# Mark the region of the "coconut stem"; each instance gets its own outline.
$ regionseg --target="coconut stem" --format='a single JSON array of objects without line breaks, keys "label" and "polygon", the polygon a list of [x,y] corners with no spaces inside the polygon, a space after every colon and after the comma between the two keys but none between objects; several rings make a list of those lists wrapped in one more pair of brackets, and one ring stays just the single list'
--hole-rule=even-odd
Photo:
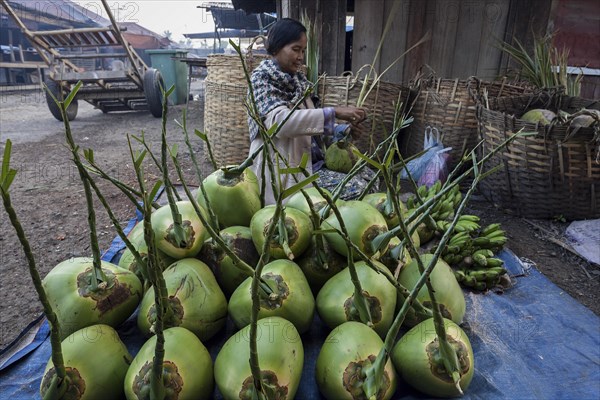
[{"label": "coconut stem", "polygon": [[[368,398],[373,396],[379,387],[383,366],[392,350],[395,339],[409,309],[423,285],[427,283],[430,294],[433,294],[429,281],[429,277],[435,266],[470,198],[478,183],[486,175],[480,173],[479,167],[488,157],[484,157],[478,164],[472,151],[473,166],[468,170],[474,172],[474,179],[469,190],[463,198],[457,210],[448,230],[444,233],[429,265],[425,269],[412,240],[407,240],[409,253],[417,260],[421,276],[406,298],[400,311],[394,320],[386,336],[383,347],[373,365],[365,369],[365,383],[363,387]],[[445,369],[453,380],[460,394],[464,393],[460,387],[460,369],[456,353],[447,340],[442,316],[437,303],[433,297],[434,324],[440,345],[440,350]],[[496,148],[492,150],[492,155],[516,137],[524,135],[519,132],[507,139]],[[386,168],[381,168],[388,188],[393,188],[389,174]],[[399,227],[406,237],[411,238],[405,223],[401,217]],[[399,206],[395,200],[395,206],[399,212]],[[393,199],[395,198],[394,191],[392,190]]]},{"label": "coconut stem", "polygon": [[[408,290],[399,283],[387,269],[379,269],[365,253],[357,246],[348,239],[346,234],[339,230],[338,231],[340,236],[344,237],[347,245],[351,248],[360,259],[366,262],[369,267],[378,272],[383,274],[388,280],[405,297],[409,294]],[[314,182],[313,181],[313,186],[327,202],[327,206],[322,209],[321,212],[326,208],[336,211],[338,207],[325,191]],[[416,299],[413,308],[418,314],[429,315],[430,311],[426,308]],[[304,176],[308,177],[309,173],[305,169],[301,169]],[[338,219],[341,219],[341,216],[337,210]]]},{"label": "coconut stem", "polygon": [[[202,224],[204,225],[212,239],[231,259],[235,266],[250,277],[254,276],[255,270],[237,255],[224,241],[217,230],[212,226],[211,226],[202,213],[200,207],[189,189],[180,164],[176,157],[172,155],[172,160],[182,186]],[[267,295],[271,295],[273,291],[264,280],[260,277],[260,287]]]},{"label": "coconut stem", "polygon": [[[434,324],[438,340],[443,363],[446,370],[451,376],[460,393],[463,393],[459,386],[460,376],[460,367],[456,353],[448,342],[442,314],[435,296],[435,291],[429,278],[425,282],[427,288],[433,313]],[[401,213],[395,191],[392,185],[391,179],[387,170],[384,170],[383,173],[386,184],[390,191],[391,196],[394,208],[397,213]],[[423,275],[425,271],[422,261],[414,244],[411,240],[407,240],[409,254],[416,260],[419,272]],[[476,175],[471,188],[463,200],[464,205],[479,181],[481,175],[477,174]],[[404,235],[410,235],[406,226],[402,217],[398,219]],[[457,222],[465,207],[460,207],[455,216]],[[433,260],[437,263],[437,257]]]},{"label": "coconut stem", "polygon": [[[270,224],[257,266],[252,277],[251,288],[252,309],[251,310],[251,320],[249,334],[250,338],[250,356],[249,360],[251,372],[253,377],[254,385],[257,394],[266,395],[263,389],[261,373],[258,356],[257,343],[257,326],[258,316],[260,309],[260,299],[258,291],[259,284],[264,266],[268,263],[270,257],[269,250],[270,241],[274,234],[277,224]],[[280,216],[283,209],[282,199],[279,197],[277,200],[273,216],[273,220],[277,220]]]},{"label": "coconut stem", "polygon": [[44,289],[41,278],[37,269],[34,255],[24,230],[19,220],[10,198],[9,187],[12,180],[17,171],[10,169],[9,164],[12,144],[10,140],[6,141],[2,170],[2,174],[0,177],[0,194],[2,197],[4,207],[14,228],[27,260],[30,275],[39,299],[43,307],[44,313],[50,324],[51,331],[50,334],[51,347],[52,351],[51,357],[56,373],[55,377],[57,382],[53,382],[58,391],[56,398],[60,398],[65,391],[68,385],[62,350],[60,329],[60,325],[57,317],[51,306]]},{"label": "coconut stem", "polygon": [[145,266],[145,262],[138,251],[128,239],[119,222],[105,198],[85,167],[79,158],[73,159],[74,163],[78,166],[78,170],[82,173],[88,183],[105,209],[119,236],[123,241],[128,250],[131,252],[138,265]]},{"label": "coconut stem", "polygon": [[[89,165],[87,169],[113,184],[116,187],[127,197],[140,213],[144,212],[143,211],[143,207],[138,203],[137,198],[141,198],[142,194],[137,190],[113,177],[108,174],[101,168],[96,164],[93,158],[93,153],[90,152],[85,155]],[[153,203],[153,207],[157,209],[161,206],[157,203]]]},{"label": "coconut stem", "polygon": [[142,267],[143,270],[147,270],[146,263],[137,249],[131,242],[122,228],[118,220],[112,211],[108,203],[102,194],[98,187],[86,171],[87,178],[91,186],[99,200],[105,209],[119,236],[125,245],[127,249],[131,252],[137,264]]},{"label": "coconut stem", "polygon": [[164,279],[158,263],[158,259],[151,219],[152,208],[151,204],[152,200],[150,195],[145,188],[141,165],[144,155],[135,160],[130,140],[129,143],[130,153],[132,158],[137,179],[142,193],[143,221],[144,239],[148,248],[148,253],[147,272],[153,288],[155,299],[156,319],[153,326],[156,337],[156,343],[151,372],[150,387],[150,399],[164,399],[164,393],[165,391],[163,377],[164,347],[164,320],[169,318],[172,312],[168,302],[168,293]]},{"label": "coconut stem", "polygon": [[64,101],[57,102],[60,108],[63,119],[65,130],[65,135],[68,146],[71,152],[84,188],[88,214],[88,222],[90,238],[90,242],[93,259],[93,272],[91,275],[91,284],[94,291],[101,289],[98,282],[107,282],[108,280],[104,272],[101,267],[101,257],[96,229],[96,220],[92,194],[89,182],[86,178],[85,171],[78,152],[78,147],[75,143],[72,134],[68,117],[66,111],[72,100],[81,86],[81,81],[75,85],[68,98]]},{"label": "coconut stem", "polygon": [[[210,224],[215,230],[219,227],[216,215],[215,215],[214,211],[210,205],[210,201],[206,192],[203,181],[203,175],[201,171],[195,155],[195,152],[192,147],[187,129],[186,112],[184,108],[182,118],[182,123],[178,125],[182,128],[184,136],[184,140],[188,148],[191,159],[196,171],[197,178],[200,183],[199,188],[206,204],[206,211],[208,212]],[[210,153],[211,161],[214,169],[216,170],[216,163],[212,157],[212,153]],[[205,140],[205,144],[209,145],[209,141]],[[188,198],[191,198],[189,194],[188,193]],[[175,159],[175,157],[171,157]]]},{"label": "coconut stem", "polygon": [[182,222],[182,217],[176,204],[175,194],[176,190],[172,184],[168,175],[167,154],[167,144],[166,135],[167,133],[166,126],[168,107],[168,96],[174,89],[173,85],[168,91],[163,93],[161,138],[161,160],[163,180],[173,221],[173,231],[175,242],[178,247],[183,247],[182,245],[189,240],[183,227]]},{"label": "coconut stem", "polygon": [[[387,358],[392,351],[395,340],[406,315],[415,300],[418,293],[428,280],[430,275],[433,270],[442,251],[451,236],[451,232],[458,222],[459,217],[463,212],[470,197],[479,182],[481,175],[477,174],[474,179],[470,188],[467,192],[458,208],[455,216],[448,231],[443,235],[430,263],[424,269],[422,262],[418,256],[416,249],[412,241],[407,241],[409,253],[416,255],[416,259],[423,270],[421,275],[405,300],[400,310],[396,316],[384,340],[384,346],[381,350],[372,366],[365,370],[366,382],[364,386],[365,390],[369,390],[368,396],[376,392],[371,392],[379,387],[375,385],[378,378],[376,367],[381,370],[381,365],[387,363]],[[443,352],[442,355],[447,371],[457,371],[446,364],[447,358]],[[405,223],[402,224],[405,234],[408,234]],[[451,373],[451,377],[455,380],[457,375]],[[437,337],[446,339],[445,334]],[[436,334],[438,333],[436,325]],[[439,308],[437,312],[439,316]],[[436,313],[434,309],[434,317]]]}]

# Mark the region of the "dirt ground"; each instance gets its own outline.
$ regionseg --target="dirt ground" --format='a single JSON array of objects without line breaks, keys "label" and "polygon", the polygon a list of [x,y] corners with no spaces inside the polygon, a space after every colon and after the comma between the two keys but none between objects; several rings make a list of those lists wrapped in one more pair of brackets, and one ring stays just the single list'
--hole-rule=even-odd
[{"label": "dirt ground", "polygon": [[[12,200],[33,248],[42,277],[59,262],[74,256],[90,256],[90,251],[86,205],[83,189],[65,144],[63,124],[52,117],[47,108],[42,93],[30,92],[0,93],[0,151],[4,151],[5,142],[9,138],[13,141],[12,164],[19,172],[11,190]],[[600,266],[590,264],[558,245],[568,224],[555,221],[529,221],[502,213],[480,197],[470,204],[470,212],[482,217],[482,223],[500,222],[509,235],[507,247],[519,256],[532,261],[540,271],[567,293],[600,316]],[[109,173],[124,182],[134,185],[135,181],[127,144],[127,134],[139,135],[144,132],[153,149],[159,150],[161,127],[160,121],[145,111],[105,114],[85,103],[80,103],[77,119],[71,123],[75,141],[83,148],[94,149],[96,161]],[[42,310],[28,273],[26,260],[5,212],[0,210],[0,349],[10,343]],[[179,143],[188,183],[197,183],[180,129],[173,120],[180,119],[184,105],[171,107],[167,128],[170,143]],[[98,184],[119,220],[124,224],[134,215],[134,207],[115,187],[99,179]],[[95,204],[100,249],[107,249],[116,234],[113,226],[100,204]],[[201,101],[193,101],[189,103],[188,124],[191,130],[203,128],[203,110]],[[152,183],[158,179],[156,169],[148,165],[146,172],[147,181]],[[194,149],[197,154],[201,153],[200,141],[195,137]],[[204,174],[209,169],[203,165]]]}]

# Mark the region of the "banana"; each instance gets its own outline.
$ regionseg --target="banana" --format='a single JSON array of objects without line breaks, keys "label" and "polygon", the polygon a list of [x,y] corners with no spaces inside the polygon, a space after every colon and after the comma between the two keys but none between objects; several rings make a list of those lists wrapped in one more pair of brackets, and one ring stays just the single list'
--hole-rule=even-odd
[{"label": "banana", "polygon": [[[471,245],[471,240],[469,237],[461,236],[457,238],[453,238],[448,241],[448,246],[456,246],[461,248],[461,249],[467,246],[468,245],[466,244]],[[468,233],[466,232],[458,232],[461,233]]]},{"label": "banana", "polygon": [[465,214],[460,216],[459,221],[464,221],[479,222],[480,220],[480,218],[478,216]]},{"label": "banana", "polygon": [[484,270],[474,270],[468,272],[468,276],[469,276],[480,282],[484,282],[489,279],[494,279],[498,277],[498,272],[494,271]]},{"label": "banana", "polygon": [[458,232],[451,237],[449,241],[449,244],[455,244],[456,242],[460,242],[465,241],[468,237],[469,239],[469,233],[467,232]]},{"label": "banana", "polygon": [[460,232],[471,232],[477,230],[481,226],[475,222],[464,220],[459,220],[456,225],[455,229],[459,231]]},{"label": "banana", "polygon": [[478,282],[475,278],[467,274],[461,283],[469,287],[475,287],[475,286]]},{"label": "banana", "polygon": [[490,244],[492,247],[495,246],[501,247],[505,245],[508,239],[505,237],[497,237],[499,238],[494,238],[490,239]]},{"label": "banana", "polygon": [[499,267],[503,267],[504,263],[503,260],[496,258],[492,257],[488,257],[487,259],[487,263],[488,267],[492,268]]},{"label": "banana", "polygon": [[418,194],[422,199],[426,197],[428,191],[426,186],[424,185],[418,187],[417,192]]},{"label": "banana", "polygon": [[479,247],[485,247],[489,246],[490,242],[490,239],[486,237],[478,237],[473,239],[473,245]]},{"label": "banana", "polygon": [[[459,192],[458,192],[454,194],[453,200],[454,208],[456,209],[459,205],[462,199],[462,194]],[[458,188],[458,185],[457,186]]]},{"label": "banana", "polygon": [[488,271],[497,272],[498,274],[498,276],[503,275],[506,273],[507,273],[507,271],[504,267],[500,267],[496,266],[497,267],[492,267],[488,269]]},{"label": "banana", "polygon": [[491,224],[482,229],[481,234],[483,236],[487,236],[487,235],[500,229],[500,223],[494,223],[492,224]]},{"label": "banana", "polygon": [[472,256],[474,263],[481,267],[487,267],[487,260],[486,256],[480,253],[474,253]]},{"label": "banana", "polygon": [[448,229],[450,225],[450,222],[442,220],[438,220],[437,222],[436,220],[436,225],[439,231],[444,232],[446,232]]},{"label": "banana", "polygon": [[481,249],[477,250],[473,253],[474,257],[476,254],[477,256],[482,255],[485,257],[486,257],[486,259],[494,256],[494,254],[490,249],[484,248],[486,249]]},{"label": "banana", "polygon": [[446,246],[447,253],[450,254],[457,254],[461,251],[461,247],[460,247],[456,245],[449,245],[451,246]]},{"label": "banana", "polygon": [[440,191],[441,187],[441,181],[437,180],[429,189],[427,195],[428,198],[430,198],[434,196]]},{"label": "banana", "polygon": [[450,259],[448,263],[450,265],[458,265],[462,263],[463,259],[464,258],[457,254],[451,254],[450,257]]},{"label": "banana", "polygon": [[[438,221],[439,220],[447,220],[449,217],[453,212],[453,210],[451,210],[449,211],[441,212],[439,215]],[[441,209],[440,211],[442,211]]]},{"label": "banana", "polygon": [[468,231],[467,230],[463,225],[456,224],[454,230],[457,232],[463,233]]},{"label": "banana", "polygon": [[444,200],[441,205],[441,211],[444,212],[450,212],[454,211],[454,206],[451,200]]},{"label": "banana", "polygon": [[461,270],[456,270],[455,272],[454,270],[454,275],[459,283],[460,282],[464,281],[466,274]]},{"label": "banana", "polygon": [[501,230],[496,230],[482,236],[489,238],[489,239],[501,237],[506,237],[505,235],[505,231]]}]

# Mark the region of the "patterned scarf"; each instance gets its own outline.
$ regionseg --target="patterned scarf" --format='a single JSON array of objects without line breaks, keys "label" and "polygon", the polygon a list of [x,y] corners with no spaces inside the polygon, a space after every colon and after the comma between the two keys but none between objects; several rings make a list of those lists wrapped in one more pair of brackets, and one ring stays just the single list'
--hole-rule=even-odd
[{"label": "patterned scarf", "polygon": [[[261,62],[259,66],[252,73],[251,79],[256,105],[260,118],[264,119],[269,112],[282,105],[292,108],[303,97],[305,90],[311,85],[302,72],[298,72],[293,75],[282,71],[274,59],[268,59]],[[255,121],[250,117],[248,117],[248,123],[250,130],[250,142],[257,137],[259,128]]]}]

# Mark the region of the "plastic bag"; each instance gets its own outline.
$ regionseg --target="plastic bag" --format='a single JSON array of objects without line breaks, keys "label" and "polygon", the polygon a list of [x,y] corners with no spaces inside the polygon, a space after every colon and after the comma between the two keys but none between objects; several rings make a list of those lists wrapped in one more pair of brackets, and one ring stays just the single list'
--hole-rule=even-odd
[{"label": "plastic bag", "polygon": [[448,158],[451,156],[447,153],[453,148],[444,148],[444,149],[437,151],[433,157],[429,161],[424,172],[420,177],[417,184],[420,186],[424,185],[429,188],[439,180],[443,185],[448,177]]},{"label": "plastic bag", "polygon": [[[400,176],[401,179],[408,179],[407,169],[415,182],[419,182],[427,167],[430,161],[441,151],[444,153],[452,149],[450,148],[444,149],[438,129],[427,126],[425,130],[423,150],[427,150],[421,156],[410,161],[406,164],[406,169],[402,169]],[[445,159],[444,161],[446,165],[446,172],[447,170],[447,163]],[[439,164],[440,160],[438,156],[437,164]]]}]

